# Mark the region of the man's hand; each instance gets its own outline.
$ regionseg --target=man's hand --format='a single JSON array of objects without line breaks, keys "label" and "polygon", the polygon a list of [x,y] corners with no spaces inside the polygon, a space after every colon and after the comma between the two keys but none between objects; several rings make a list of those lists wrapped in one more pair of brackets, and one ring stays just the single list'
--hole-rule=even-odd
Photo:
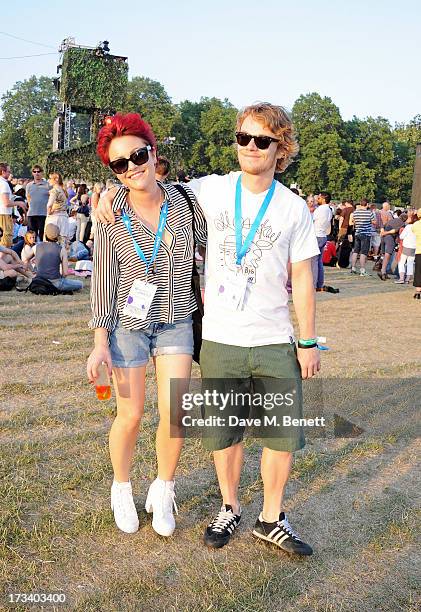
[{"label": "man's hand", "polygon": [[297,358],[301,368],[302,379],[307,379],[312,377],[317,374],[320,370],[321,366],[319,350],[318,348],[304,349],[297,348]]},{"label": "man's hand", "polygon": [[108,191],[100,198],[96,209],[95,210],[95,216],[98,221],[105,224],[109,223],[114,224],[115,222],[115,215],[112,208],[113,201],[118,190],[118,188],[116,187]]}]

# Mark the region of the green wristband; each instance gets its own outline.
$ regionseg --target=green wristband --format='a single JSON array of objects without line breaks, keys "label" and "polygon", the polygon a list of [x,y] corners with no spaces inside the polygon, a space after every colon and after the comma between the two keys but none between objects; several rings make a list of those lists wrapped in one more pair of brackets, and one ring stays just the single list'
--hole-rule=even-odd
[{"label": "green wristband", "polygon": [[310,346],[316,344],[317,344],[318,339],[317,338],[314,338],[310,339],[300,339],[298,340],[298,344],[304,346]]}]

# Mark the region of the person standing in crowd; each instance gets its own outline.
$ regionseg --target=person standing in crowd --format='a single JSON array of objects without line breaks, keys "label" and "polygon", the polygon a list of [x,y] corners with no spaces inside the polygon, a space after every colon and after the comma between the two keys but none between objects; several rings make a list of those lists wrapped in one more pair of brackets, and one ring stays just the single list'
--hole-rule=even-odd
[{"label": "person standing in crowd", "polygon": [[375,222],[372,228],[371,244],[373,259],[376,263],[379,258],[379,254],[381,243],[381,228],[383,225],[381,212],[377,208],[375,203],[370,206],[371,211],[374,215],[375,219]]},{"label": "person standing in crowd", "polygon": [[84,242],[86,229],[89,221],[90,215],[89,198],[87,194],[83,194],[80,199],[80,204],[77,210],[77,217],[76,215],[77,223],[77,228],[76,237],[80,242]]},{"label": "person standing in crowd", "polygon": [[96,182],[93,187],[93,190],[91,198],[91,210],[95,210],[98,205],[99,200],[102,192],[103,192],[104,188],[104,184],[100,182]]},{"label": "person standing in crowd", "polygon": [[[152,528],[162,536],[171,536],[175,527],[173,512],[175,505],[174,477],[183,443],[182,436],[170,436],[170,381],[174,378],[189,380],[193,353],[192,313],[198,309],[191,285],[195,242],[205,242],[207,233],[205,220],[192,192],[188,191],[191,203],[171,184],[156,183],[155,166],[157,160],[156,139],[149,125],[138,114],[130,113],[125,115],[118,114],[108,119],[98,135],[98,154],[104,164],[109,166],[123,185],[116,193],[113,209],[122,213],[114,225],[97,224],[95,233],[94,266],[91,297],[93,317],[89,324],[95,335],[95,346],[88,360],[87,371],[90,382],[96,381],[99,366],[104,362],[113,378],[117,402],[117,414],[110,431],[110,452],[114,475],[111,491],[111,504],[118,529],[131,534],[139,529],[139,521],[132,495],[132,487],[129,477],[140,424],[144,408],[146,367],[151,356],[154,361],[157,382],[159,421],[156,437],[158,475],[149,487],[145,509],[153,514]],[[193,234],[191,205],[194,210],[195,241]]]},{"label": "person standing in crowd", "polygon": [[322,291],[324,286],[324,272],[322,256],[323,256],[323,250],[327,241],[327,237],[331,232],[332,212],[330,207],[331,195],[329,192],[321,192],[318,198],[318,207],[314,210],[313,217],[314,227],[320,252],[313,260],[312,264],[313,276],[313,280],[316,291]]},{"label": "person standing in crowd", "polygon": [[28,228],[34,230],[36,234],[37,240],[42,241],[47,214],[47,210],[49,198],[49,193],[51,189],[51,185],[43,177],[43,168],[39,165],[34,165],[32,169],[33,180],[29,182],[26,188],[26,198],[29,204],[28,217]]},{"label": "person standing in crowd", "polygon": [[368,205],[367,199],[362,199],[356,210],[352,213],[351,220],[354,226],[355,231],[353,251],[351,257],[351,274],[357,274],[356,265],[358,254],[360,257],[360,276],[369,276],[365,269],[368,254],[369,252],[372,233],[372,229],[375,223],[375,217]]},{"label": "person standing in crowd", "polygon": [[75,185],[74,181],[73,180],[69,180],[66,184],[67,198],[67,208],[69,211],[72,207],[71,203],[72,199],[76,196]]},{"label": "person standing in crowd", "polygon": [[411,226],[412,231],[416,238],[415,270],[413,286],[416,288],[416,292],[414,295],[414,299],[421,299],[421,207],[417,211],[417,216],[418,220],[414,223]]},{"label": "person standing in crowd", "polygon": [[165,182],[169,176],[170,170],[170,162],[166,157],[162,156],[158,156],[155,172],[156,180],[161,182]]},{"label": "person standing in crowd", "polygon": [[66,248],[57,242],[61,235],[61,231],[58,226],[48,222],[45,226],[45,237],[43,243],[37,243],[34,248],[35,254],[36,277],[49,280],[57,289],[64,291],[80,291],[83,287],[83,282],[77,279],[73,279],[67,278],[69,269]]},{"label": "person standing in crowd", "polygon": [[12,246],[13,240],[13,223],[12,216],[14,204],[12,198],[12,192],[8,181],[11,175],[10,166],[5,162],[0,162],[0,226],[2,229],[2,236],[0,241],[0,245],[9,248]]},{"label": "person standing in crowd", "polygon": [[315,208],[313,196],[312,194],[311,194],[306,197],[306,201],[308,209],[312,215],[315,209]]},{"label": "person standing in crowd", "polygon": [[381,230],[383,258],[381,271],[377,274],[382,281],[389,279],[388,272],[388,266],[392,264],[393,253],[395,253],[396,241],[399,235],[399,231],[404,225],[403,221],[398,217],[389,217],[389,220],[384,223],[382,215],[382,220],[384,224]]},{"label": "person standing in crowd", "polygon": [[60,232],[58,240],[60,244],[66,245],[68,240],[69,233],[69,229],[67,209],[67,195],[64,189],[63,181],[61,175],[56,172],[49,175],[49,182],[51,186],[47,208],[47,213],[46,224],[53,224],[57,226]]},{"label": "person standing in crowd", "polygon": [[[399,279],[394,282],[397,284],[411,283],[413,279],[416,247],[416,237],[412,230],[411,224],[417,221],[417,217],[416,213],[408,216],[405,227],[402,228],[399,235],[399,239],[401,243],[401,251],[398,265],[399,275]],[[403,214],[401,218],[402,221]]]},{"label": "person standing in crowd", "polygon": [[338,239],[338,244],[342,240],[347,236],[349,231],[351,214],[352,214],[354,210],[353,201],[350,199],[346,199],[342,208],[339,220]]}]

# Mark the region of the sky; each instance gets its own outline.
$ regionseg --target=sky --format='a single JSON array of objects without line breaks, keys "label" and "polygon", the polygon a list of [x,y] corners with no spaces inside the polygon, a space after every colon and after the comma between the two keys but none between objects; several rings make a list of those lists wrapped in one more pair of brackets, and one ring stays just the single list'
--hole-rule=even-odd
[{"label": "sky", "polygon": [[[99,41],[109,40],[112,54],[128,56],[130,76],[145,76],[160,82],[175,103],[186,99],[196,101],[203,97],[227,98],[238,108],[260,99],[290,108],[299,95],[314,92],[330,97],[339,108],[343,118],[381,116],[394,122],[406,122],[421,112],[421,2],[417,0],[301,0],[295,2],[282,0],[172,0],[125,2],[90,0],[55,1],[47,0],[15,0],[2,6],[0,25],[0,38],[0,58],[49,53],[53,54],[19,59],[0,59],[0,96],[12,88],[15,82],[25,80],[34,74],[55,77],[59,57],[56,52],[61,41],[71,35],[79,45],[96,46]],[[38,43],[23,42],[10,35]]]}]

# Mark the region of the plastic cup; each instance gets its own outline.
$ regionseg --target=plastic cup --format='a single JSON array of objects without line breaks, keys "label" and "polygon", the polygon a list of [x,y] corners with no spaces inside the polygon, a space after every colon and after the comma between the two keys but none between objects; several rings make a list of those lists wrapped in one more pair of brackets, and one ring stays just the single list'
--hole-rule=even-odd
[{"label": "plastic cup", "polygon": [[108,400],[111,398],[111,390],[110,379],[108,374],[107,365],[103,362],[98,368],[98,375],[95,381],[95,387],[97,399],[101,401]]}]

